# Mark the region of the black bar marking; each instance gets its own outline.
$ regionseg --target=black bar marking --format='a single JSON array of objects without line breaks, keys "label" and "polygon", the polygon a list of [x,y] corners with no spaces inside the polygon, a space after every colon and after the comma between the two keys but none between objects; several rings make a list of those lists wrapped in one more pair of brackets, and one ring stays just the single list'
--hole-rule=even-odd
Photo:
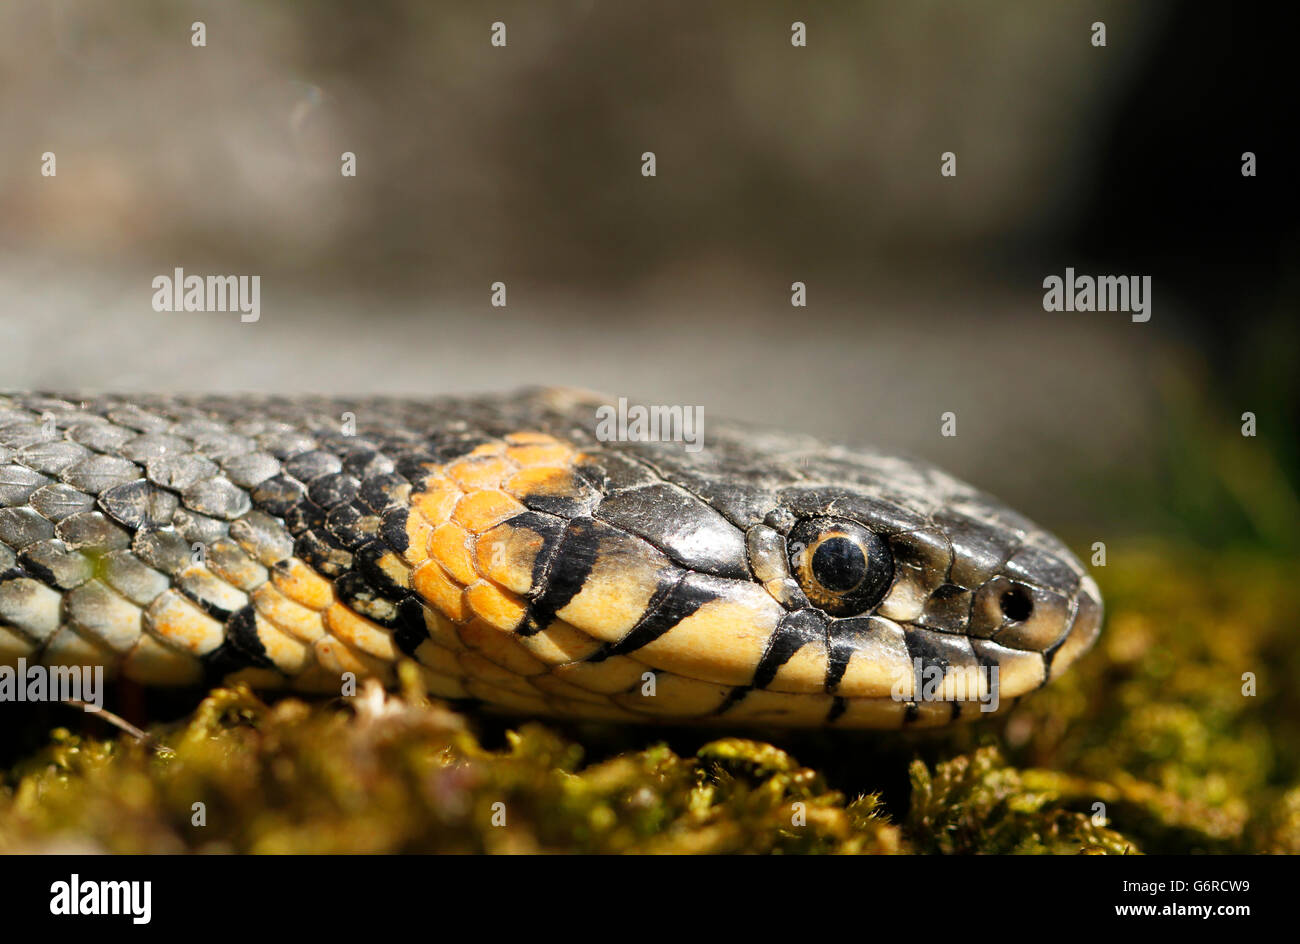
[{"label": "black bar marking", "polygon": [[201,596],[190,584],[176,583],[171,588],[177,591],[184,597],[193,603],[207,615],[218,621],[224,623],[239,615],[243,610],[232,612],[221,606],[212,600]]},{"label": "black bar marking", "polygon": [[392,577],[379,566],[379,561],[391,552],[384,542],[376,540],[363,545],[354,552],[354,560],[355,572],[361,574],[378,595],[393,601],[398,601],[408,596],[411,591],[395,582]]},{"label": "black bar marking", "polygon": [[221,645],[201,659],[209,678],[219,680],[233,672],[249,667],[274,669],[275,665],[268,657],[257,632],[254,606],[250,604],[233,614],[225,623],[225,637]]},{"label": "black bar marking", "polygon": [[650,607],[640,621],[620,640],[609,649],[607,655],[621,655],[633,652],[663,635],[717,596],[712,588],[699,586],[692,578],[693,574],[687,573],[664,594],[657,604]]},{"label": "black bar marking", "polygon": [[557,612],[568,604],[581,590],[590,574],[598,555],[602,534],[600,526],[592,518],[576,518],[568,524],[555,552],[555,561],[544,589],[530,605],[517,631],[521,636],[533,635],[551,624],[556,618]]},{"label": "black bar marking", "polygon": [[[686,576],[684,572],[674,577],[664,581],[659,585],[649,601],[638,625],[651,613],[655,612],[667,596]],[[626,635],[623,640],[616,642],[603,642],[600,647],[583,661],[591,663],[597,663],[603,661],[613,655],[620,654],[616,649],[627,639]]]},{"label": "black bar marking", "polygon": [[905,639],[910,661],[915,665],[917,659],[921,660],[921,672],[936,666],[940,668],[945,676],[952,664],[948,655],[940,646],[936,637],[931,637],[925,632],[904,627]]},{"label": "black bar marking", "polygon": [[716,716],[721,715],[733,707],[744,699],[752,689],[752,686],[734,686],[720,705],[712,714]]},{"label": "black bar marking", "polygon": [[842,680],[853,655],[860,648],[862,639],[866,636],[870,623],[868,619],[860,618],[833,619],[827,626],[828,652],[828,665],[824,686],[826,693],[833,693]]},{"label": "black bar marking", "polygon": [[423,604],[413,597],[408,597],[398,605],[398,615],[393,634],[394,642],[404,654],[414,657],[415,651],[422,643],[430,638],[425,620]]},{"label": "black bar marking", "polygon": [[540,512],[526,511],[504,522],[505,526],[531,531],[542,539],[543,546],[534,559],[529,594],[540,594],[547,580],[565,531],[565,523],[563,519]]},{"label": "black bar marking", "polygon": [[752,684],[755,688],[764,689],[772,682],[779,669],[805,645],[819,641],[826,643],[828,638],[825,618],[812,609],[802,609],[785,615],[771,635],[766,649],[755,672]]}]

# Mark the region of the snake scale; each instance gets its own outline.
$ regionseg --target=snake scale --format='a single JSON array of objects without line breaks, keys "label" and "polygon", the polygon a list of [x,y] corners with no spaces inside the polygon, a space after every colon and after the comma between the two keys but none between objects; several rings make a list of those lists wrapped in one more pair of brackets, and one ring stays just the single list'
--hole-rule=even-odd
[{"label": "snake scale", "polygon": [[880,728],[945,724],[1002,709],[1064,672],[1096,639],[1103,614],[1097,585],[1062,542],[989,497],[925,463],[739,424],[711,422],[703,449],[692,453],[679,442],[605,441],[595,432],[596,397],[567,390],[533,390],[510,394],[425,399],[219,396],[0,395],[0,665],[101,666],[109,677],[160,687],[245,682],[254,687],[340,694],[341,679],[374,677],[392,685],[402,659],[412,659],[432,695],[517,714],[581,719]]}]

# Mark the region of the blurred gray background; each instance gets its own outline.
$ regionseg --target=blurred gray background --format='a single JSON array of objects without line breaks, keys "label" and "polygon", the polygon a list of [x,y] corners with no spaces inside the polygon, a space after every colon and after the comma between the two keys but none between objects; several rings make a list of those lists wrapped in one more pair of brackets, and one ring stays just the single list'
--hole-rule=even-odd
[{"label": "blurred gray background", "polygon": [[[1279,29],[1256,16],[1150,2],[707,4],[663,2],[342,3],[5,0],[0,22],[0,388],[428,394],[563,383],[647,403],[702,404],[708,416],[736,416],[921,454],[1072,534],[1182,527],[1199,514],[1203,535],[1284,533],[1275,516],[1293,513],[1295,222],[1279,221],[1277,132],[1282,62],[1260,52]],[[1134,325],[1125,314],[1043,312],[1041,279],[1069,266],[1094,274],[1153,274],[1153,320]],[[260,275],[262,320],[242,325],[237,314],[153,312],[151,280],[180,266],[190,274]],[[1242,452],[1238,415],[1260,411],[1262,438]],[[1243,183],[1238,162],[1243,149],[1260,151],[1261,179]],[[1263,512],[1241,497],[1263,489],[1284,503]],[[939,437],[940,413],[958,412],[958,437]],[[808,308],[790,308],[790,284],[807,282]],[[489,306],[491,283],[508,284],[508,308]],[[790,46],[792,21],[807,23],[808,48]],[[939,176],[942,152],[957,153],[957,178]],[[358,155],[355,179],[338,174],[342,151]],[[40,176],[42,152],[57,154],[58,177]],[[506,23],[508,46],[490,46],[491,23]],[[658,177],[640,175],[645,150],[657,153]],[[194,20],[206,23],[207,48],[190,45]],[[1092,22],[1106,23],[1107,47],[1090,45]]]}]

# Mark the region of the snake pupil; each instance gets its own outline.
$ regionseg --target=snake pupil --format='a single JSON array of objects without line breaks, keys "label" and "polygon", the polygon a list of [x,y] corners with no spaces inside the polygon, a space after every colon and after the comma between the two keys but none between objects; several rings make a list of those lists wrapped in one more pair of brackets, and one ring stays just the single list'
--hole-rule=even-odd
[{"label": "snake pupil", "polygon": [[853,541],[844,537],[832,537],[818,544],[811,563],[813,575],[827,590],[838,593],[847,592],[859,586],[867,575],[867,559],[861,548]]},{"label": "snake pupil", "polygon": [[1017,587],[1004,592],[1000,599],[1001,609],[1006,618],[1014,622],[1022,622],[1028,619],[1032,615],[1033,607],[1032,601],[1026,592],[1022,589]]}]

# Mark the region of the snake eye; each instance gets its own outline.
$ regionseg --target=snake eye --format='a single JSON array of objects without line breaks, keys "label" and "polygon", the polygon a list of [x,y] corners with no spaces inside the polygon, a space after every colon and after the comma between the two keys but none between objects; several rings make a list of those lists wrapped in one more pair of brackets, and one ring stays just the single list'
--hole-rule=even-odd
[{"label": "snake eye", "polygon": [[893,559],[885,541],[868,529],[854,522],[833,518],[815,518],[801,521],[789,534],[788,543],[792,571],[804,592],[813,604],[831,615],[844,616],[861,613],[876,605],[885,594],[893,580]]}]

